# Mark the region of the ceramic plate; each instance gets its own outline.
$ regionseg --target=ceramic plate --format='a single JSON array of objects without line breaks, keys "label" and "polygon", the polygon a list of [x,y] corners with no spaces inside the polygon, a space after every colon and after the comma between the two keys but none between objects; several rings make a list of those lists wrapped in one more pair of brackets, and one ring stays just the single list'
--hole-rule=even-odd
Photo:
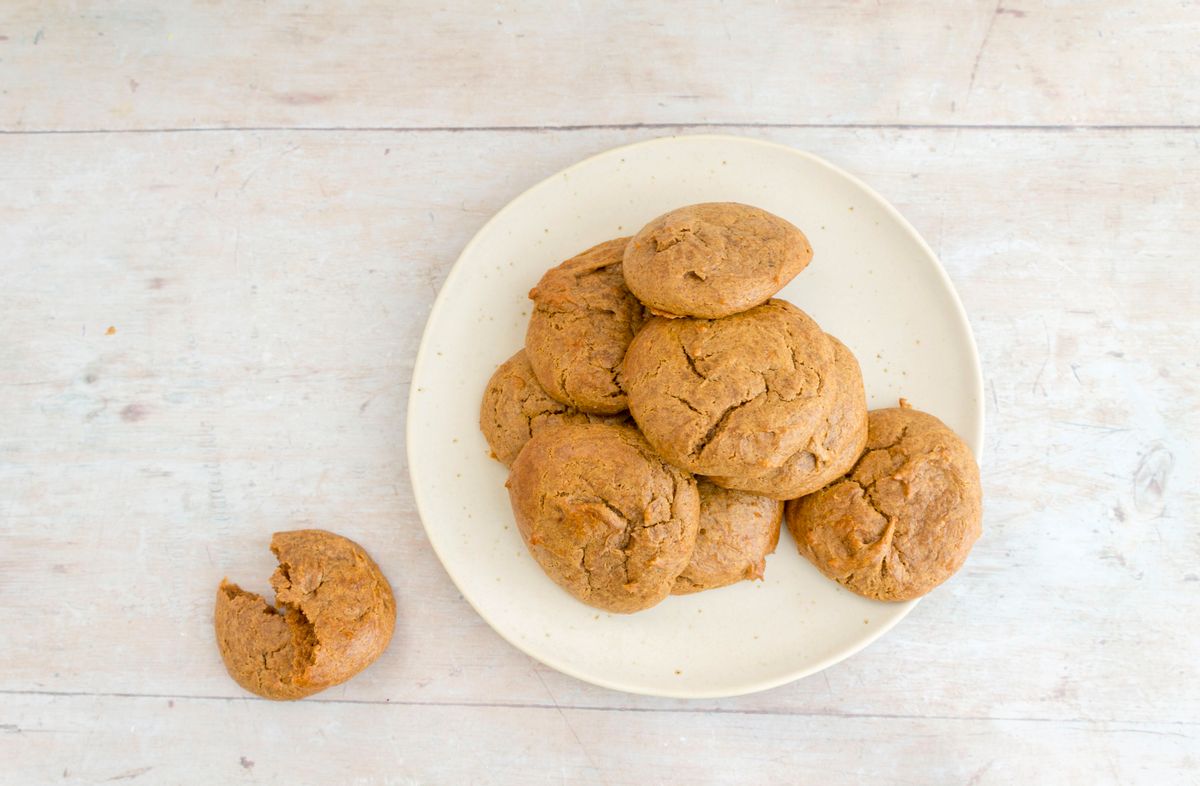
[{"label": "ceramic plate", "polygon": [[506,640],[546,665],[592,683],[624,691],[674,697],[717,697],[759,691],[812,674],[857,652],[900,621],[916,602],[889,604],[862,599],[826,579],[798,555],[785,527],[776,553],[767,559],[765,580],[666,600],[652,609],[629,616],[608,614],[581,604],[546,578],[524,547],[512,517],[505,487],[506,468],[491,459],[477,423],[481,395],[493,370],[522,346],[530,305],[526,294],[546,269],[600,241],[633,233],[655,216],[688,203],[738,200],[786,217],[806,233],[814,249],[813,262],[782,293],[850,347],[861,361],[870,407],[895,406],[899,395],[943,419],[979,454],[983,434],[982,382],[977,352],[961,303],[930,248],[892,206],[854,177],[811,154],[775,144],[727,136],[664,137],[616,149],[582,161],[527,190],[496,214],[465,247],[434,304],[416,360],[409,402],[407,444],[415,497],[428,537],[446,570],[475,610]]}]

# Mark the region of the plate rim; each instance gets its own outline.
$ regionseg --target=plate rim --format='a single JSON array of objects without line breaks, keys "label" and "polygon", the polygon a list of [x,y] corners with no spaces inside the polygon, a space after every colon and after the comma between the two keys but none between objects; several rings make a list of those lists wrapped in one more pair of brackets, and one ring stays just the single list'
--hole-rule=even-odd
[{"label": "plate rim", "polygon": [[967,337],[972,361],[970,392],[981,405],[970,435],[964,435],[981,468],[987,408],[983,405],[983,377],[977,342],[959,294],[938,256],[911,223],[881,194],[853,174],[813,153],[778,142],[740,135],[704,133],[663,135],[609,148],[588,156],[540,180],[514,196],[479,227],[459,253],[439,288],[424,325],[412,369],[406,409],[405,451],[415,507],[427,540],[439,562],[461,596],[481,619],[506,642],[537,662],[586,683],[630,694],[679,699],[708,699],[741,696],[768,690],[811,676],[855,655],[876,641],[909,615],[922,599],[907,601],[904,611],[885,624],[876,627],[853,645],[804,668],[779,676],[747,683],[734,690],[652,689],[584,673],[558,658],[535,652],[497,626],[467,594],[441,552],[427,522],[422,494],[417,483],[413,436],[417,386],[431,343],[429,327],[445,306],[448,292],[461,274],[464,260],[490,228],[527,196],[600,158],[631,149],[672,143],[681,140],[711,141],[762,146],[798,156],[847,180],[859,188],[897,223],[929,258],[953,305],[954,318]]}]

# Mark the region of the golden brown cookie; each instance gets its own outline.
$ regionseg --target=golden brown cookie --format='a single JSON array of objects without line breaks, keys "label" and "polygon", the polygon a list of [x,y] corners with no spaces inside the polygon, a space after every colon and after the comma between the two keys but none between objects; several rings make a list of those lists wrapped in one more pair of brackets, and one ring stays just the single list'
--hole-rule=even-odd
[{"label": "golden brown cookie", "polygon": [[718,320],[651,318],[631,343],[624,361],[623,376],[632,415],[648,441],[660,455],[677,466],[702,475],[738,477],[757,475],[773,470],[809,444],[824,422],[826,389],[833,383],[834,351],[818,325],[802,311],[785,301],[774,299],[751,310]]},{"label": "golden brown cookie", "polygon": [[549,270],[529,295],[535,305],[527,330],[525,348],[536,377],[550,396],[583,412],[614,414],[627,409],[625,395],[617,379],[618,370],[628,345],[645,318],[642,304],[626,288],[622,272],[622,253],[629,238],[619,238],[595,246]]},{"label": "golden brown cookie", "polygon": [[721,318],[744,311],[766,302],[809,264],[813,251],[804,234],[790,222],[761,209],[738,203],[703,203],[676,209],[649,222],[631,241],[624,251],[624,276],[629,289],[657,315]]},{"label": "golden brown cookie", "polygon": [[822,424],[809,443],[794,454],[780,467],[762,475],[742,477],[713,477],[708,479],[721,486],[748,491],[781,500],[793,499],[811,493],[847,473],[861,455],[867,440],[867,412],[865,392],[860,367],[852,352],[836,338],[826,334],[834,350],[834,384],[827,387],[826,413]]},{"label": "golden brown cookie", "polygon": [[268,605],[263,598],[223,579],[217,593],[214,620],[218,646],[229,674],[245,689],[269,699],[298,699],[343,682],[362,671],[386,649],[394,630],[396,609],[390,586],[378,567],[357,543],[324,530],[300,530],[274,533],[270,547],[280,563],[270,582],[276,594],[276,609]]},{"label": "golden brown cookie", "polygon": [[729,585],[744,580],[762,579],[764,572],[766,555],[773,553],[778,542],[784,503],[760,495],[726,489],[702,480],[697,483],[700,503],[699,528],[695,547],[689,564],[675,581],[672,594],[686,594]]},{"label": "golden brown cookie", "polygon": [[665,598],[691,558],[698,530],[699,500],[694,478],[662,461],[632,426],[593,423],[559,425],[537,432],[518,455],[506,484],[519,530],[533,557],[551,579],[584,603],[609,611],[628,613],[651,607]]},{"label": "golden brown cookie", "polygon": [[494,457],[506,466],[510,465],[529,438],[541,428],[567,422],[586,422],[624,419],[624,415],[602,416],[583,413],[550,397],[536,379],[525,350],[520,350],[499,367],[490,379],[481,404],[480,426]]},{"label": "golden brown cookie", "polygon": [[981,490],[976,459],[960,438],[936,417],[904,406],[870,412],[867,449],[848,475],[813,494],[787,503],[785,519],[801,553],[827,576],[862,596],[887,601],[904,601],[924,595],[958,571],[981,532]]}]

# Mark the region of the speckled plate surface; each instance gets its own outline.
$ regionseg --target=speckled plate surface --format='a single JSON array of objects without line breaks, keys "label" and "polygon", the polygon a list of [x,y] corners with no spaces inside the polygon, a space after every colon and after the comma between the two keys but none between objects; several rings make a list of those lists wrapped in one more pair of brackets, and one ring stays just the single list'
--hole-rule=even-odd
[{"label": "speckled plate surface", "polygon": [[545,577],[523,546],[512,517],[505,487],[506,469],[490,458],[477,424],[480,396],[493,369],[522,346],[530,306],[526,294],[547,268],[600,241],[637,230],[652,217],[684,204],[706,201],[738,201],[760,206],[792,221],[806,233],[815,249],[812,264],[781,292],[849,346],[861,360],[870,407],[893,406],[900,395],[944,420],[979,454],[983,432],[982,380],[974,339],[955,291],[929,247],[895,209],[855,178],[815,156],[773,143],[727,136],[666,137],[615,149],[582,161],[534,186],[499,211],[466,246],[435,301],[417,357],[409,400],[407,446],[416,501],[430,541],[450,576],[477,612],[506,640],[545,664],[586,681],[623,691],[675,697],[718,697],[758,691],[812,674],[857,652],[899,622],[916,603],[886,604],[860,598],[827,580],[798,555],[785,527],[776,553],[767,559],[766,580],[667,600],[655,608],[631,616],[611,615],[580,604]]}]

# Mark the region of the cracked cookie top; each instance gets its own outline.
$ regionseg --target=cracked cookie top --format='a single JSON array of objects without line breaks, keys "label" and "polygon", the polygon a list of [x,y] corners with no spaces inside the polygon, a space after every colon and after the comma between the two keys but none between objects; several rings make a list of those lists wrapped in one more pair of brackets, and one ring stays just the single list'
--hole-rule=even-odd
[{"label": "cracked cookie top", "polygon": [[962,440],[936,417],[910,408],[902,399],[901,407],[869,412],[867,448],[848,475],[813,494],[787,503],[785,519],[801,553],[827,576],[859,594],[879,600],[902,601],[922,596],[957,572],[981,532],[981,494],[979,472],[974,456]]},{"label": "cracked cookie top", "polygon": [[[484,394],[480,414],[480,426],[494,457],[506,466],[510,465],[533,434],[544,427],[569,422],[603,421],[609,417],[583,413],[550,397],[536,379],[525,350],[520,350],[499,367],[490,379]],[[619,420],[625,416],[610,416]]]},{"label": "cracked cookie top", "polygon": [[834,350],[834,384],[827,387],[825,414],[820,426],[813,434],[810,442],[790,457],[778,468],[762,475],[737,477],[712,477],[711,481],[725,487],[744,490],[782,500],[793,499],[811,493],[848,472],[858,459],[866,444],[868,428],[866,398],[860,366],[852,352],[832,335],[826,334]]},{"label": "cracked cookie top", "polygon": [[801,310],[785,301],[774,299],[746,312],[719,320],[651,318],[634,339],[626,354],[622,375],[632,415],[648,441],[667,461],[697,474],[719,476],[757,476],[773,470],[810,443],[824,419],[826,388],[832,384],[834,349],[818,325]]},{"label": "cracked cookie top", "polygon": [[615,414],[627,408],[625,395],[617,379],[618,370],[628,345],[644,319],[644,306],[627,290],[622,272],[622,253],[629,238],[618,238],[595,246],[547,271],[528,295],[535,303],[526,335],[525,347],[535,376],[550,396],[581,411],[602,414]]},{"label": "cracked cookie top", "polygon": [[228,672],[245,689],[270,699],[298,699],[347,680],[370,665],[386,648],[394,631],[396,608],[390,586],[373,560],[353,541],[322,529],[275,532],[270,545],[280,564],[270,581],[276,595],[276,607],[269,606],[263,598],[223,579],[218,590],[214,618],[217,643]]},{"label": "cracked cookie top", "polygon": [[760,495],[722,488],[701,479],[698,485],[700,503],[699,526],[695,549],[687,567],[674,582],[673,594],[686,594],[724,586],[744,580],[763,579],[766,555],[774,552],[779,538],[784,503]]},{"label": "cracked cookie top", "polygon": [[766,211],[740,203],[703,203],[679,208],[652,220],[632,238],[624,252],[624,276],[629,289],[656,314],[667,316],[723,317],[745,311],[768,300],[809,264],[813,251],[805,235],[788,221]]},{"label": "cracked cookie top", "polygon": [[659,459],[634,427],[604,423],[570,424],[546,428],[533,436],[514,462],[507,485],[519,531],[533,557],[551,579],[584,603],[612,612],[628,613],[654,606],[669,594],[676,579],[689,563],[696,541],[699,513],[699,499],[694,478]]}]

